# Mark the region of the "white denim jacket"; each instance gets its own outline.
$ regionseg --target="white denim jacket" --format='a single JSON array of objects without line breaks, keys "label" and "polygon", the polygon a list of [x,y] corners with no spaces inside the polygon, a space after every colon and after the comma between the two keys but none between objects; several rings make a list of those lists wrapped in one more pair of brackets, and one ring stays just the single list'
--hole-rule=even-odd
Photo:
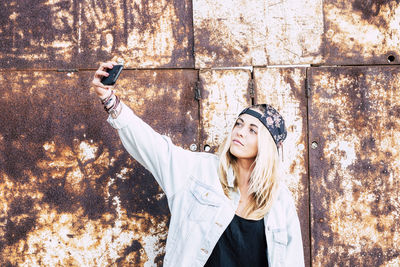
[{"label": "white denim jacket", "polygon": [[[233,218],[240,198],[239,192],[233,189],[234,178],[233,172],[228,175],[228,181],[231,186],[230,199],[225,196],[217,174],[218,156],[208,153],[192,152],[173,145],[169,137],[160,135],[133,113],[131,109],[122,103],[123,107],[121,114],[116,119],[108,118],[108,122],[117,129],[123,145],[134,158],[152,173],[166,195],[171,215],[164,262],[164,267],[193,266],[204,266],[218,240]],[[303,251],[300,226],[293,199],[287,187],[282,184],[279,189],[279,193],[269,213],[264,217],[267,248],[268,266],[272,267],[285,266],[291,267],[304,266]]]}]

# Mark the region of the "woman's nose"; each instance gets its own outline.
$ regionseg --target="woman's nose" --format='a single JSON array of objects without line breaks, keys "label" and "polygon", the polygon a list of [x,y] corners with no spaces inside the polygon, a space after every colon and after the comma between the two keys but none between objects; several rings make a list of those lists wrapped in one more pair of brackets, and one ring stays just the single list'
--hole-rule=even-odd
[{"label": "woman's nose", "polygon": [[242,137],[244,136],[244,128],[239,128],[237,132],[238,135]]}]

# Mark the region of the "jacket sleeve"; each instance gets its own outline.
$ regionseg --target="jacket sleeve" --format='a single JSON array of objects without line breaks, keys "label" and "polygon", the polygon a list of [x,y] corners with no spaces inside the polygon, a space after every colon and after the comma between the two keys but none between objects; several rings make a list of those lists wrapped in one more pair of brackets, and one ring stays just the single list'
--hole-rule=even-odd
[{"label": "jacket sleeve", "polygon": [[147,124],[137,116],[134,113],[128,106],[121,102],[122,106],[121,114],[115,119],[109,116],[108,121],[118,132],[123,145],[130,155],[148,170],[152,173],[160,186],[166,194],[168,198],[174,194],[187,183],[189,175],[189,171],[193,169],[196,161],[195,158],[196,153],[185,150],[177,146],[173,145],[169,137],[161,135],[156,132]]},{"label": "jacket sleeve", "polygon": [[294,201],[289,189],[285,188],[288,192],[288,205],[286,219],[287,217],[287,226],[288,238],[286,258],[285,266],[304,266],[304,255],[302,241],[301,229]]}]

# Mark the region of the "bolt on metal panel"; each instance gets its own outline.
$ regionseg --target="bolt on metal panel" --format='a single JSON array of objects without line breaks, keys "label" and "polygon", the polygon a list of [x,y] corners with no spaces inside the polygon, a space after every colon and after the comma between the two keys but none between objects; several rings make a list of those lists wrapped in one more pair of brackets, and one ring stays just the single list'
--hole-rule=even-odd
[{"label": "bolt on metal panel", "polygon": [[308,164],[307,135],[307,101],[305,92],[306,68],[254,68],[254,72],[255,94],[256,104],[261,104],[266,103],[271,105],[283,116],[288,133],[287,137],[283,144],[283,148],[279,150],[281,161],[282,159],[282,168],[286,174],[285,181],[293,194],[296,204],[301,225],[304,251],[305,261],[307,267],[310,262],[309,253],[310,249],[309,230],[309,219]]},{"label": "bolt on metal panel", "polygon": [[223,1],[193,0],[193,17],[195,41],[195,68],[225,67],[234,66],[258,66],[284,64],[320,63],[323,31],[322,0],[292,1],[276,1],[254,0],[249,1],[233,0]]},{"label": "bolt on metal panel", "polygon": [[[201,150],[207,150],[211,152],[215,151],[233,126],[238,114],[246,107],[252,104],[249,92],[249,86],[251,79],[251,73],[247,70],[201,70],[199,74],[200,80],[199,84],[201,93],[200,104],[200,121],[202,146]],[[205,146],[209,146],[210,150]]]},{"label": "bolt on metal panel", "polygon": [[399,190],[400,162],[400,122],[400,69],[396,67],[376,67],[312,68],[309,76],[311,92],[309,103],[310,185],[312,253],[312,266],[398,266],[400,262],[400,205]]},{"label": "bolt on metal panel", "polygon": [[[162,265],[169,214],[165,196],[151,175],[125,152],[115,130],[105,121],[107,116],[95,94],[89,90],[94,72],[62,73],[52,72],[31,72],[17,71],[11,76],[6,72],[0,72],[0,82],[7,85],[0,98],[0,231],[0,266],[107,266],[114,265],[129,266]],[[197,71],[129,71],[125,70],[118,81],[118,93],[125,102],[161,133],[171,136],[176,144],[187,147],[198,139],[198,103],[193,98],[193,89],[197,76]]]},{"label": "bolt on metal panel", "polygon": [[13,1],[3,1],[0,5],[4,28],[0,33],[0,46],[3,52],[0,56],[0,69],[55,68],[90,68],[102,61],[117,57],[124,57],[127,67],[138,68],[164,68],[168,67],[193,68],[194,60],[192,53],[193,49],[192,9],[190,0],[166,1],[129,0],[125,1],[63,1],[59,0]]},{"label": "bolt on metal panel", "polygon": [[324,4],[325,44],[325,62],[330,65],[339,64],[349,64],[353,65],[362,64],[378,64],[399,63],[400,37],[400,5],[399,1],[395,1],[385,0],[381,1],[343,0],[338,1],[326,0]]}]

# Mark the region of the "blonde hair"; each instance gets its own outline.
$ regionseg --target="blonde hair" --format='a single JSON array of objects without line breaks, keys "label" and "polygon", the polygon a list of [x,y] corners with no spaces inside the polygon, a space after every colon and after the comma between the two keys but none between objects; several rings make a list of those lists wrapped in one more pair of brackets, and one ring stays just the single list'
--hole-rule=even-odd
[{"label": "blonde hair", "polygon": [[[267,213],[269,211],[276,196],[280,175],[280,165],[278,151],[274,140],[266,127],[260,127],[258,131],[258,150],[257,155],[253,164],[254,167],[250,175],[249,184],[249,192],[251,199],[245,210],[245,218],[257,220],[263,218]],[[220,160],[219,163],[218,173],[221,184],[224,190],[225,195],[229,198],[229,188],[227,178],[227,173],[231,167],[233,170],[234,174],[238,173],[236,159],[230,152],[230,143],[232,130],[226,137],[219,147],[218,152]],[[264,112],[260,106],[255,105],[251,108],[257,110]],[[234,186],[237,190],[236,176]]]}]

